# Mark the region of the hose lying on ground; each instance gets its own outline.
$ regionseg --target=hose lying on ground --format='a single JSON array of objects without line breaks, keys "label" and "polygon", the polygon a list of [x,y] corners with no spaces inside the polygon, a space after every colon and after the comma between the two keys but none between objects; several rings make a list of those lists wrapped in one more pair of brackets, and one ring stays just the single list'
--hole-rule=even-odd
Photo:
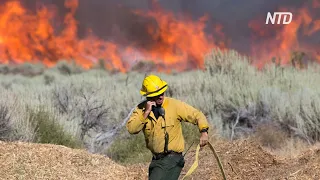
[{"label": "hose lying on ground", "polygon": [[[192,174],[198,166],[199,155],[200,145],[199,143],[196,150],[196,152],[195,161],[186,174],[182,179],[182,180],[186,178],[188,176]],[[226,180],[226,178],[223,167],[219,158],[214,148],[209,141],[208,144],[209,147],[213,153],[217,161],[222,174],[224,180]]]}]

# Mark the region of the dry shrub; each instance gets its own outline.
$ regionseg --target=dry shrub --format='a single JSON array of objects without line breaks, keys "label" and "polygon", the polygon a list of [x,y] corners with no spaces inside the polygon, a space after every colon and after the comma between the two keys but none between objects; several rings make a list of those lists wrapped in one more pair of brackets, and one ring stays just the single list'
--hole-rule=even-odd
[{"label": "dry shrub", "polygon": [[105,60],[103,59],[99,59],[95,65],[94,63],[94,65],[91,69],[106,70],[107,70],[107,66]]},{"label": "dry shrub", "polygon": [[210,74],[211,75],[223,73],[221,74],[227,74],[234,73],[235,70],[238,71],[242,68],[239,65],[249,68],[248,63],[252,62],[250,58],[241,55],[237,52],[233,50],[222,50],[216,49],[218,50],[212,50],[212,52],[207,54],[204,58],[204,60],[205,70],[209,72]]},{"label": "dry shrub", "polygon": [[156,64],[155,66],[154,62],[150,61],[140,61],[136,63],[131,69],[131,71],[144,72],[150,72],[156,69]]},{"label": "dry shrub", "polygon": [[278,149],[283,147],[286,142],[288,138],[288,137],[287,133],[282,130],[277,126],[271,123],[267,123],[269,124],[263,124],[259,125],[256,129],[255,136],[260,143],[264,146],[273,149]]},{"label": "dry shrub", "polygon": [[44,74],[43,79],[44,77],[44,84],[47,85],[52,85],[50,84],[54,83],[55,79],[55,76],[47,74]]},{"label": "dry shrub", "polygon": [[52,96],[54,104],[54,107],[58,109],[61,114],[70,114],[73,109],[74,111],[74,109],[77,104],[75,104],[75,89],[73,84],[69,84],[71,85],[59,86],[61,87],[55,86],[55,87],[52,91]]},{"label": "dry shrub", "polygon": [[111,108],[107,106],[105,100],[99,100],[99,98],[95,93],[97,92],[90,92],[86,93],[82,91],[81,92],[80,97],[81,97],[84,104],[81,108],[81,118],[82,120],[80,124],[81,128],[81,136],[80,134],[81,139],[84,139],[85,135],[89,135],[89,130],[93,130],[96,132],[103,132],[109,126],[105,123],[109,120],[108,118],[108,114],[109,116]]},{"label": "dry shrub", "polygon": [[272,121],[270,114],[270,107],[266,104],[262,102],[256,103],[252,103],[246,106],[241,108],[237,107],[231,102],[219,102],[216,107],[220,112],[224,127],[231,130],[230,139],[233,140],[248,136],[252,134],[261,124],[271,123]]},{"label": "dry shrub", "polygon": [[306,65],[305,66],[304,57],[305,55],[306,57],[306,53],[305,52],[301,52],[295,51],[291,53],[291,62],[293,67],[300,69],[304,69]]},{"label": "dry shrub", "polygon": [[26,63],[14,65],[1,65],[0,68],[0,74],[19,74],[24,76],[31,77],[43,74],[44,70],[45,72],[45,67],[44,65],[39,63],[37,64],[27,63],[26,61]]},{"label": "dry shrub", "polygon": [[100,96],[102,90],[101,88],[81,87],[76,86],[73,84],[68,84],[68,85],[57,87],[52,91],[52,95],[54,106],[58,111],[67,121],[75,123],[80,132],[78,132],[81,140],[86,143],[92,144],[86,141],[94,137],[98,134],[105,133],[110,129],[110,133],[114,127],[111,123],[114,119],[114,116],[111,115],[112,111],[111,107],[108,101]]},{"label": "dry shrub", "polygon": [[61,74],[66,75],[78,74],[84,72],[84,70],[81,66],[77,65],[73,60],[72,63],[70,63],[66,61],[59,61],[56,66],[55,68],[56,68]]},{"label": "dry shrub", "polygon": [[[304,151],[305,151],[311,147],[308,143],[300,138],[295,138],[291,137],[286,140],[286,141],[282,146],[281,148],[272,150],[270,151],[275,154],[283,157],[287,157],[291,158],[296,156],[300,154]],[[318,145],[313,145],[316,146]]]},{"label": "dry shrub", "polygon": [[6,74],[10,73],[11,67],[9,65],[5,64],[1,64],[0,67],[0,74]]},{"label": "dry shrub", "polygon": [[10,137],[12,129],[10,120],[10,116],[8,107],[4,105],[0,105],[0,140],[8,140]]}]

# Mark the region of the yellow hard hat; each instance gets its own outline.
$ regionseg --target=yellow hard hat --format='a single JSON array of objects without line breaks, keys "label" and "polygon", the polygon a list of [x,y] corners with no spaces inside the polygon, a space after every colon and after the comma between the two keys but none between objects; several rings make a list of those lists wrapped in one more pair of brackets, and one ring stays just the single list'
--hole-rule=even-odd
[{"label": "yellow hard hat", "polygon": [[155,75],[150,75],[146,77],[145,77],[144,81],[143,79],[142,87],[140,91],[140,94],[147,97],[154,97],[159,95],[166,91],[168,87],[167,82],[163,81],[162,79]]}]

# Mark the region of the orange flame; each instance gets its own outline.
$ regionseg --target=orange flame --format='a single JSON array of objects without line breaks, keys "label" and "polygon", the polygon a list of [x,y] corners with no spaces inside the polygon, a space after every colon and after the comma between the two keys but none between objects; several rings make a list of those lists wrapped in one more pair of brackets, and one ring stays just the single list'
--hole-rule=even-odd
[{"label": "orange flame", "polygon": [[[159,27],[156,30],[149,26],[149,33],[152,34],[153,39],[156,43],[152,46],[150,51],[143,53],[152,59],[160,60],[164,63],[170,65],[180,64],[180,68],[185,69],[190,65],[186,64],[181,64],[181,62],[186,62],[186,60],[191,58],[195,60],[194,65],[196,65],[200,68],[203,68],[203,55],[213,48],[218,48],[225,49],[225,43],[219,40],[215,41],[211,36],[211,38],[206,35],[204,31],[206,24],[207,17],[205,16],[199,19],[196,23],[189,19],[183,20],[178,20],[172,13],[168,12],[164,13],[161,11],[151,11],[147,13],[142,13],[138,11],[136,13],[142,16],[151,17],[155,19]],[[221,31],[222,27],[221,25],[217,25],[215,32],[224,35]]]},{"label": "orange flame", "polygon": [[[91,34],[84,39],[78,39],[77,32],[78,23],[74,17],[78,5],[78,0],[65,0],[65,7],[70,9],[70,12],[65,16],[64,21],[65,28],[59,33],[55,32],[54,26],[50,23],[55,16],[55,12],[43,7],[34,14],[26,9],[17,1],[11,1],[5,4],[0,10],[0,63],[7,63],[11,62],[20,63],[27,61],[32,62],[39,60],[49,66],[53,66],[57,60],[64,59],[73,59],[84,67],[89,68],[99,59],[107,59],[107,67],[117,69],[123,72],[127,70],[134,60],[132,55],[138,52],[142,58],[149,59],[155,62],[171,67],[176,66],[180,71],[190,67],[189,59],[193,60],[192,65],[202,67],[203,63],[203,55],[212,48],[225,46],[224,42],[218,42],[211,41],[204,32],[206,16],[202,18],[197,22],[190,20],[179,20],[171,13],[165,13],[160,9],[148,13],[144,15],[155,19],[158,24],[159,28],[155,30],[150,27],[148,29],[152,36],[155,43],[148,49],[137,49],[133,46],[121,47],[115,43],[103,41]],[[123,56],[131,56],[129,62],[124,61]],[[222,26],[217,26],[217,33],[224,34],[221,32]]]},{"label": "orange flame", "polygon": [[[287,25],[268,25],[260,26],[262,20],[254,20],[249,23],[249,27],[255,32],[256,37],[254,37],[254,41],[256,42],[257,39],[263,39],[263,42],[253,44],[252,49],[252,56],[259,61],[254,63],[261,67],[272,59],[272,57],[277,57],[281,59],[281,64],[288,64],[290,60],[291,53],[294,51],[301,51],[307,53],[308,55],[316,60],[320,61],[320,56],[316,53],[320,52],[320,46],[319,44],[312,46],[305,43],[299,42],[299,33],[301,30],[303,31],[302,36],[310,36],[316,33],[320,30],[320,19],[314,19],[311,14],[309,8],[304,7],[297,10],[291,9],[280,8],[279,11],[282,12],[292,12],[293,16],[293,19],[291,23]],[[315,8],[319,7],[319,1],[313,1],[313,7]],[[269,38],[269,40],[265,39]]]},{"label": "orange flame", "polygon": [[[184,70],[192,68],[204,68],[203,55],[214,48],[227,49],[227,41],[222,25],[216,24],[213,28],[210,36],[205,32],[208,16],[204,16],[196,21],[184,15],[182,19],[170,12],[166,12],[154,3],[154,10],[146,12],[134,11],[138,15],[144,17],[153,19],[158,27],[149,24],[146,28],[153,41],[147,48],[136,47],[134,43],[124,46],[112,41],[101,40],[89,31],[86,38],[80,39],[78,36],[78,22],[75,18],[75,14],[79,5],[78,0],[65,0],[65,6],[69,11],[64,18],[64,25],[62,30],[58,31],[56,27],[52,23],[55,19],[57,15],[54,9],[43,6],[34,13],[24,8],[18,0],[11,0],[0,7],[0,63],[11,63],[34,62],[40,61],[49,66],[55,65],[57,61],[63,59],[72,60],[86,68],[90,68],[100,59],[105,60],[107,69],[116,69],[122,72],[127,72],[137,59],[144,59],[152,61],[158,64],[158,70],[162,71],[173,68],[180,70]],[[280,57],[284,59],[283,64],[287,63],[290,58],[291,51],[297,50],[306,51],[320,61],[320,50],[319,46],[313,46],[299,41],[299,33],[302,29],[304,37],[309,37],[320,31],[320,20],[314,18],[311,12],[305,7],[298,10],[282,9],[279,10],[293,12],[294,19],[290,25],[280,25],[260,26],[261,22],[266,22],[263,20],[255,20],[249,23],[249,27],[255,32],[255,42],[253,46],[251,55],[259,61],[254,63],[260,67],[267,62],[274,56]],[[320,8],[320,0],[314,0],[312,4],[313,8]]]}]

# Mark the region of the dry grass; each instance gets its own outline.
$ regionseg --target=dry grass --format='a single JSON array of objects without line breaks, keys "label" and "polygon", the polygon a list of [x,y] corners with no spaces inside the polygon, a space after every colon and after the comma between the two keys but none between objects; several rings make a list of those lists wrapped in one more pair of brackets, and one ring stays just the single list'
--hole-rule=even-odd
[{"label": "dry grass", "polygon": [[[313,65],[301,70],[291,67],[282,67],[277,64],[273,64],[260,71],[249,65],[250,61],[247,57],[243,57],[234,51],[225,52],[219,51],[213,51],[205,57],[205,70],[197,70],[176,74],[153,73],[159,75],[169,83],[169,88],[167,95],[182,100],[203,111],[216,132],[225,138],[232,139],[238,139],[250,135],[259,129],[260,125],[266,123],[274,124],[289,135],[305,140],[311,144],[320,139],[319,117],[320,111],[320,88],[319,65]],[[68,64],[62,62],[52,69],[44,69],[42,75],[27,77],[16,74],[0,75],[0,103],[5,105],[9,111],[12,128],[12,136],[22,141],[32,142],[35,136],[33,127],[30,125],[28,112],[26,107],[38,108],[44,105],[49,114],[53,114],[57,121],[63,128],[67,132],[77,139],[82,139],[83,143],[91,152],[104,153],[122,129],[124,133],[123,121],[135,104],[142,100],[139,91],[145,73],[131,72],[125,74],[109,72],[100,67],[89,71],[84,71],[74,64]],[[276,138],[278,132],[261,134],[262,141],[268,146],[279,147],[282,141]],[[199,137],[187,129],[186,134],[188,143]],[[115,143],[115,150],[123,146]],[[136,141],[132,136],[128,136],[129,141]],[[10,70],[10,67],[3,67],[2,71]],[[142,141],[138,146],[145,147]],[[27,69],[35,70],[28,65]],[[110,131],[113,135],[107,136]]]}]

